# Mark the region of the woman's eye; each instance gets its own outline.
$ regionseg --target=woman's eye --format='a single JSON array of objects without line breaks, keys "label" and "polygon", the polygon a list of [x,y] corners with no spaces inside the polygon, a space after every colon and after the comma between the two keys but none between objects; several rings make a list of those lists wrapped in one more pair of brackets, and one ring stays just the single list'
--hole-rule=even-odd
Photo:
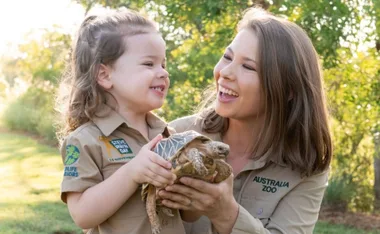
[{"label": "woman's eye", "polygon": [[154,63],[153,65],[153,62],[147,62],[143,63],[143,65],[151,67],[153,67]]},{"label": "woman's eye", "polygon": [[230,56],[226,54],[225,55],[224,53],[223,58],[230,61],[232,60]]},{"label": "woman's eye", "polygon": [[247,65],[243,65],[244,68],[252,71],[256,71],[256,69],[251,66]]}]

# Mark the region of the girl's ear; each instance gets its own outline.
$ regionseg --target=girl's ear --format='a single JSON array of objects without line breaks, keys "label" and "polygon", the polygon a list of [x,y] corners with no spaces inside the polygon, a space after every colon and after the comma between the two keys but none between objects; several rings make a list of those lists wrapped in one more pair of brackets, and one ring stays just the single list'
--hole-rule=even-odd
[{"label": "girl's ear", "polygon": [[97,83],[106,90],[108,90],[112,88],[113,84],[111,79],[111,75],[110,71],[111,71],[110,67],[103,64],[100,64],[100,65],[97,76]]}]

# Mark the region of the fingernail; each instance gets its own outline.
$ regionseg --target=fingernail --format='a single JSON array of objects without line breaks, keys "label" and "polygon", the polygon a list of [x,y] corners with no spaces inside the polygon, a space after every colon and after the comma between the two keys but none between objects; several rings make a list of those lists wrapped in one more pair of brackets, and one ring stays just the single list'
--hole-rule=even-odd
[{"label": "fingernail", "polygon": [[188,180],[187,179],[183,177],[183,178],[180,179],[180,183],[181,182],[184,184],[186,184]]}]

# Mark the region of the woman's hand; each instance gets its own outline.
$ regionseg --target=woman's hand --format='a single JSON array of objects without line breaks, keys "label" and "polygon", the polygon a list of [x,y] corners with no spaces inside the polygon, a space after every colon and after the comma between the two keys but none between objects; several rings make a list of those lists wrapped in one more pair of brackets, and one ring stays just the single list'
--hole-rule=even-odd
[{"label": "woman's hand", "polygon": [[169,186],[159,192],[159,196],[163,199],[162,203],[166,206],[172,208],[195,212],[198,214],[204,215],[208,217],[218,231],[221,229],[217,228],[222,225],[222,230],[232,229],[237,217],[239,206],[233,196],[233,175],[232,175],[221,183],[215,184],[196,179],[185,177],[181,178],[180,181],[184,185],[174,184]]},{"label": "woman's hand", "polygon": [[130,172],[132,178],[137,184],[148,183],[152,184],[157,187],[160,188],[173,184],[176,178],[176,176],[170,171],[171,167],[171,163],[167,161],[155,153],[150,150],[162,139],[162,135],[158,135],[148,143],[142,147],[138,154],[128,164]]}]

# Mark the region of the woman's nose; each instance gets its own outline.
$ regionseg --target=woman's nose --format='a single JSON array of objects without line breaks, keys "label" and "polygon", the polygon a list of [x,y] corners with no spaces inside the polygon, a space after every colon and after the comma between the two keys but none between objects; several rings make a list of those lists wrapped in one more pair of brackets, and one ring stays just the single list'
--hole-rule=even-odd
[{"label": "woman's nose", "polygon": [[236,66],[232,63],[230,63],[226,65],[220,70],[220,77],[225,78],[223,79],[228,79],[232,80],[236,78],[235,75],[235,70],[234,66]]}]

